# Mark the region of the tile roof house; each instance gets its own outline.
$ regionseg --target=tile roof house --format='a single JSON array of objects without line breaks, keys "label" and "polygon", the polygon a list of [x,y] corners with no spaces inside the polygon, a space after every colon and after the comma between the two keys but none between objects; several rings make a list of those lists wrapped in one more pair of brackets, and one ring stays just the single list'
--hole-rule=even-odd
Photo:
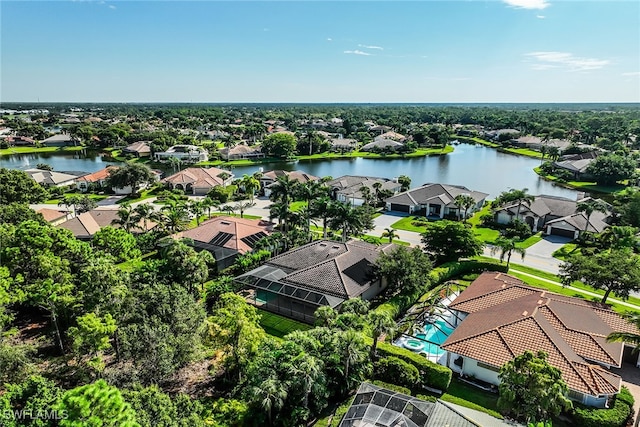
[{"label": "tile roof house", "polygon": [[150,141],[138,141],[126,147],[121,150],[125,153],[132,154],[138,157],[151,157],[151,150]]},{"label": "tile roof house", "polygon": [[[587,227],[587,217],[585,213],[576,211],[578,203],[590,200],[590,198],[583,198],[576,200],[555,196],[541,195],[536,197],[529,207],[524,203],[520,209],[519,219],[529,225],[535,233],[541,229],[547,234],[568,237],[574,239]],[[600,233],[608,226],[612,213],[609,211],[605,213],[594,211],[589,219],[588,232]],[[496,223],[507,224],[515,219],[518,208],[518,203],[509,203],[496,210],[494,216]]]},{"label": "tile roof house", "polygon": [[184,238],[189,239],[192,246],[199,250],[207,250],[213,253],[219,271],[233,264],[237,256],[252,251],[257,242],[271,233],[271,224],[261,220],[256,220],[222,216],[212,218],[201,223],[198,227],[175,234],[171,237],[179,239]]},{"label": "tile roof house", "polygon": [[448,217],[453,217],[457,218],[465,213],[455,204],[455,197],[459,195],[469,195],[476,201],[475,205],[468,210],[467,216],[482,207],[488,194],[470,190],[463,186],[432,183],[428,183],[418,188],[412,189],[396,195],[385,200],[387,211],[396,211],[441,218]]},{"label": "tile roof house", "polygon": [[331,145],[331,151],[338,151],[342,152],[355,150],[357,148],[358,144],[357,140],[348,138],[330,138],[329,141]]},{"label": "tile roof house", "polygon": [[261,308],[309,323],[313,323],[315,310],[322,306],[338,307],[346,300],[352,298],[361,298],[367,301],[379,294],[386,286],[386,280],[379,280],[372,277],[374,263],[381,253],[388,251],[396,245],[388,244],[378,246],[359,241],[339,242],[324,240],[318,240],[272,258],[261,266],[235,278],[236,282],[244,286],[248,296],[248,301]]},{"label": "tile roof house", "polygon": [[[179,189],[185,191],[186,194],[199,195],[206,195],[214,186],[225,186],[231,183],[233,179],[233,174],[229,171],[213,167],[209,168],[187,168],[160,181],[168,185],[173,189]],[[224,174],[227,174],[226,179]]]},{"label": "tile roof house", "polygon": [[81,175],[37,169],[28,169],[24,171],[38,183],[46,187],[50,187],[54,186],[59,187],[72,186]]},{"label": "tile roof house", "polygon": [[390,139],[380,137],[376,137],[373,141],[361,147],[360,150],[365,152],[378,150],[383,151],[395,151],[399,149],[404,147],[404,144]]},{"label": "tile roof house", "polygon": [[43,208],[36,211],[36,212],[41,214],[46,221],[54,226],[58,225],[66,221],[70,218],[70,212],[47,208]]},{"label": "tile roof house", "polygon": [[79,141],[78,139],[68,134],[61,133],[61,134],[54,135],[50,137],[43,140],[42,144],[46,146],[74,146],[78,145]]},{"label": "tile roof house", "polygon": [[549,363],[559,369],[570,391],[568,397],[586,405],[605,407],[610,398],[620,391],[621,377],[607,369],[613,367],[622,367],[624,344],[619,342],[607,342],[606,337],[613,331],[638,332],[633,325],[606,306],[578,298],[568,297],[528,286],[518,279],[503,273],[484,272],[449,305],[456,318],[456,328],[440,347],[447,352],[446,365],[456,372],[474,377],[495,385],[499,384],[498,371],[503,364],[528,350],[535,352],[542,350],[547,353]]},{"label": "tile roof house", "polygon": [[[96,209],[83,213],[57,226],[60,228],[70,230],[77,239],[84,240],[89,240],[102,228],[108,226],[119,228],[119,225],[113,223],[113,221],[119,218],[117,209]],[[132,233],[141,233],[145,231],[143,222],[141,220],[137,227],[131,230]],[[147,224],[147,231],[152,229],[157,224],[149,221]]]},{"label": "tile roof house", "polygon": [[522,136],[508,141],[510,144],[515,146],[540,151],[543,146],[550,147],[554,147],[558,148],[561,152],[567,149],[571,145],[571,141],[560,139],[550,139],[546,141],[539,137],[530,135],[528,136]]},{"label": "tile roof house", "polygon": [[379,190],[389,190],[394,194],[399,192],[402,186],[394,179],[383,178],[364,176],[356,176],[346,175],[326,182],[326,184],[331,190],[331,196],[336,200],[351,204],[355,206],[359,206],[364,204],[364,197],[361,191],[361,187],[367,187],[374,195],[376,192],[375,184],[379,183],[381,186]]},{"label": "tile roof house", "polygon": [[288,176],[290,180],[296,182],[305,184],[304,183],[312,181],[316,181],[320,178],[301,171],[272,170],[263,173],[259,179],[262,187],[264,191],[265,196],[269,197],[271,193],[271,186],[274,185],[278,177],[283,176]]},{"label": "tile roof house", "polygon": [[6,140],[7,143],[12,146],[20,146],[35,145],[36,141],[31,138],[23,136],[9,136]]},{"label": "tile roof house", "polygon": [[85,175],[81,177],[76,180],[76,188],[84,192],[88,191],[90,185],[92,184],[101,187],[105,185],[106,180],[109,176],[109,171],[117,169],[118,168],[113,166],[109,166],[105,168],[93,173]]},{"label": "tile roof house", "polygon": [[590,153],[582,153],[585,155],[578,155],[564,156],[559,160],[553,163],[554,168],[564,169],[571,172],[576,180],[585,178],[589,175],[587,171],[589,165],[597,158],[597,153],[592,152]]},{"label": "tile roof house", "polygon": [[174,157],[186,162],[202,162],[208,160],[208,152],[202,147],[191,145],[175,145],[163,152],[157,152],[153,155],[157,161],[162,161]]},{"label": "tile roof house", "polygon": [[245,144],[241,144],[230,148],[227,147],[220,149],[220,153],[221,157],[225,160],[247,159],[260,158],[264,158],[265,156],[260,147],[251,147]]}]

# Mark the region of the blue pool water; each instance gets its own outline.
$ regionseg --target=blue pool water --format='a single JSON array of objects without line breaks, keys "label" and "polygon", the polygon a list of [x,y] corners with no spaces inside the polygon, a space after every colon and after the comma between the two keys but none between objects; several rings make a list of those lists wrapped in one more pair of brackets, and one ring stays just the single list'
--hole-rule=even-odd
[{"label": "blue pool water", "polygon": [[439,318],[433,323],[425,323],[423,327],[423,333],[419,333],[414,336],[418,339],[408,339],[405,346],[410,349],[417,352],[424,352],[434,356],[442,356],[445,352],[438,345],[443,343],[453,331],[452,327],[448,322],[441,318]]}]

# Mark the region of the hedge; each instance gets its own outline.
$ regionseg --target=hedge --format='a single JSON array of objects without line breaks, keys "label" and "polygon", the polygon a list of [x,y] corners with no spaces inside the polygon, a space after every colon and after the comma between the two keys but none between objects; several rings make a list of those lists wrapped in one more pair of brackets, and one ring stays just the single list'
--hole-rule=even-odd
[{"label": "hedge", "polygon": [[397,357],[393,356],[388,356],[390,357],[382,358],[375,363],[374,368],[375,376],[377,379],[410,389],[415,387],[415,385],[420,383],[420,372],[416,366]]},{"label": "hedge", "polygon": [[410,389],[405,387],[404,387],[378,380],[376,380],[371,383],[374,385],[385,389],[410,396],[412,395]]},{"label": "hedge", "polygon": [[[429,274],[429,288],[433,288],[437,285],[445,282],[453,277],[460,276],[471,273],[478,273],[489,270],[507,273],[506,265],[502,265],[497,262],[492,262],[472,260],[447,263],[439,267],[433,269]],[[378,306],[374,311],[386,313],[395,319],[401,316],[410,306],[414,304],[427,289],[422,289],[421,291],[411,295],[405,295],[401,293],[393,297],[386,302]]]},{"label": "hedge", "polygon": [[632,408],[634,407],[635,401],[634,397],[626,386],[622,386],[621,389],[620,393],[616,396],[616,399],[621,400],[626,403]]},{"label": "hedge", "polygon": [[385,356],[393,356],[398,358],[415,366],[420,373],[421,379],[421,385],[437,389],[443,391],[447,390],[451,381],[452,376],[452,372],[449,368],[430,361],[424,357],[409,350],[400,347],[385,343],[378,343],[378,352]]},{"label": "hedge", "polygon": [[599,409],[580,405],[576,405],[573,413],[573,417],[575,424],[584,427],[622,427],[626,425],[629,418],[632,414],[633,409],[628,402],[633,402],[633,398],[624,386],[615,401],[614,407],[609,409]]}]

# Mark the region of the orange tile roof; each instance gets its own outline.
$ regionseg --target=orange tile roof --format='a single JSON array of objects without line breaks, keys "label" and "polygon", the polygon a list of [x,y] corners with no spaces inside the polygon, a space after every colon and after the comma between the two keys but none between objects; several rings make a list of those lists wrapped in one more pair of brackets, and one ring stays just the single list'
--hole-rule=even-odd
[{"label": "orange tile roof", "polygon": [[77,179],[77,181],[96,182],[98,182],[105,179],[109,176],[109,171],[112,170],[117,169],[117,167],[111,166],[110,166],[98,171],[91,174],[85,175]]},{"label": "orange tile roof", "polygon": [[547,353],[550,364],[561,370],[564,379],[570,389],[596,396],[617,393],[620,387],[620,377],[589,361],[617,367],[621,367],[623,343],[606,343],[606,336],[613,331],[639,332],[636,328],[614,312],[598,304],[576,298],[567,297],[527,286],[520,280],[502,273],[487,272],[480,275],[462,294],[451,303],[450,308],[469,314],[440,347],[446,350],[498,367],[528,350],[535,351],[543,350]]}]

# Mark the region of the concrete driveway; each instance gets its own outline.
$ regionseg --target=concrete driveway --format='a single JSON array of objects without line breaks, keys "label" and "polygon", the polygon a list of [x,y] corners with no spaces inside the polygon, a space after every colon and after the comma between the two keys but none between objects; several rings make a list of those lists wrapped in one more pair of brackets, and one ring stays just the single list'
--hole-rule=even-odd
[{"label": "concrete driveway", "polygon": [[532,255],[537,257],[546,258],[552,258],[552,254],[557,250],[567,243],[572,240],[569,238],[558,236],[554,236],[550,235],[545,237],[540,241],[527,248],[527,256]]}]

